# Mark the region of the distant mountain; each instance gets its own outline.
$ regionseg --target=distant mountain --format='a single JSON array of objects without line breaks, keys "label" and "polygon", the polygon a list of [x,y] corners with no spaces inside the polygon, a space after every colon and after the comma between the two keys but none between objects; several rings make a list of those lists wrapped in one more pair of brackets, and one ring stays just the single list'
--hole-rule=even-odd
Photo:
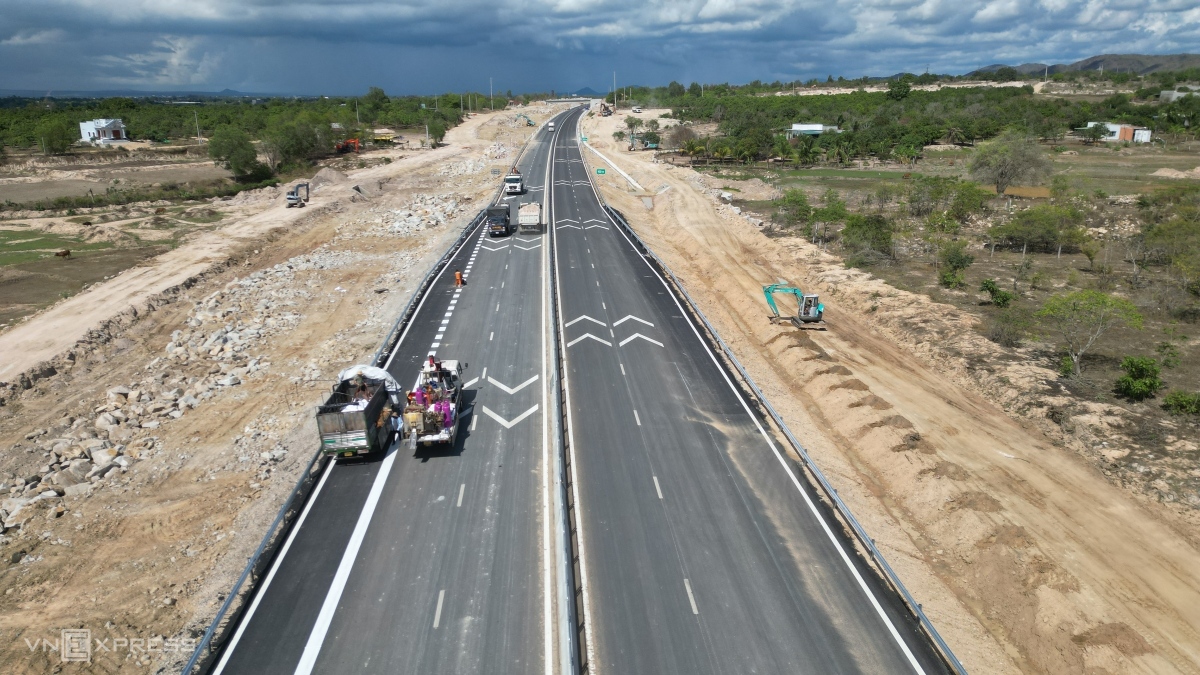
[{"label": "distant mountain", "polygon": [[594,90],[589,87],[586,87],[572,93],[577,96],[593,98],[602,97],[606,95]]},{"label": "distant mountain", "polygon": [[1160,71],[1171,71],[1200,67],[1200,54],[1184,54],[1162,55],[1110,54],[1093,56],[1070,64],[1056,64],[1028,63],[1015,66],[1008,66],[1004,64],[994,64],[980,68],[967,74],[972,75],[993,72],[1004,67],[1011,67],[1023,74],[1035,74],[1048,72],[1052,74],[1064,72],[1094,70],[1138,74],[1145,74]]}]

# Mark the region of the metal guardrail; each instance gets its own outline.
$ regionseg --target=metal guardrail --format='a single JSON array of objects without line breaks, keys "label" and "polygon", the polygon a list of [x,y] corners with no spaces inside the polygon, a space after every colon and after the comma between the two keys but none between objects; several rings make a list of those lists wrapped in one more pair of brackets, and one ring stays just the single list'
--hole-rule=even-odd
[{"label": "metal guardrail", "polygon": [[[294,517],[304,506],[315,478],[321,471],[312,471],[315,466],[325,467],[324,454],[319,446],[307,467],[265,534],[261,542],[213,619],[181,673],[190,675],[202,659],[211,659],[218,652],[212,648],[215,640],[219,647],[224,639],[216,639],[216,635],[247,580],[253,577],[256,581],[273,556],[275,547],[290,528]],[[485,217],[486,208],[473,218],[430,269],[417,287],[405,308],[372,357],[372,364],[379,366],[386,361],[404,329],[415,314],[415,310],[430,288],[433,281],[457,253],[465,241]],[[514,163],[519,163],[536,132],[523,145]],[[494,203],[499,197],[503,188],[502,182],[489,203]],[[228,630],[231,624],[223,628]]]},{"label": "metal guardrail", "polygon": [[666,263],[647,246],[633,230],[620,212],[604,203],[605,209],[646,256],[652,259],[687,303],[690,309],[704,325],[710,337],[719,347],[753,394],[794,448],[840,516],[850,528],[858,541],[870,554],[873,561],[887,582],[900,596],[919,623],[923,632],[929,637],[941,656],[957,675],[968,675],[966,670],[925,614],[922,607],[909,592],[878,548],[802,445],[721,337]]}]

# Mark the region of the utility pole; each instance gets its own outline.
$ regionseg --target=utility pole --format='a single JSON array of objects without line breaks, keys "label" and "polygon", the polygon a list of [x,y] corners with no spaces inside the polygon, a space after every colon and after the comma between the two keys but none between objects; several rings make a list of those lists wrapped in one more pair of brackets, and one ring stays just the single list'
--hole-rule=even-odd
[{"label": "utility pole", "polygon": [[197,145],[200,145],[202,143],[200,133],[200,129],[198,123],[198,111],[194,109],[194,114],[196,129],[197,141]]},{"label": "utility pole", "polygon": [[617,106],[617,98],[616,75],[614,70],[613,72],[613,84],[612,93],[613,97],[614,111],[616,110]]},{"label": "utility pole", "polygon": [[358,100],[357,98],[355,102],[356,104],[356,123],[361,125],[361,121],[359,113],[359,105]]},{"label": "utility pole", "polygon": [[493,82],[493,78],[489,76],[489,102],[490,110],[494,112],[494,101]]},{"label": "utility pole", "polygon": [[463,96],[464,95],[460,94],[460,115],[464,112],[463,109]]}]

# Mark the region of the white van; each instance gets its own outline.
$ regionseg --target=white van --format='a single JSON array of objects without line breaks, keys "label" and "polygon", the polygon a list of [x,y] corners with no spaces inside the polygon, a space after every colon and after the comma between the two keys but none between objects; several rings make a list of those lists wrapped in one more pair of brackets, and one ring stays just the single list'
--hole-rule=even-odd
[{"label": "white van", "polygon": [[555,129],[555,123],[551,121],[547,123],[547,131],[552,133]]}]

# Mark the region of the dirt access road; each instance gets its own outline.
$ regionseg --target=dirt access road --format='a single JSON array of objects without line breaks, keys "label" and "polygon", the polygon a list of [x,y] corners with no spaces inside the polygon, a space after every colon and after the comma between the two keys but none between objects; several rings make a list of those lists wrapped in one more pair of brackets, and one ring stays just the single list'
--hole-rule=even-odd
[{"label": "dirt access road", "polygon": [[[1200,531],[1193,512],[1150,503],[1110,484],[1062,438],[1047,436],[1038,426],[999,407],[1014,396],[982,385],[966,368],[969,356],[985,358],[996,346],[973,333],[972,321],[949,307],[891,287],[794,238],[772,239],[716,197],[722,184],[738,186],[744,194],[771,191],[760,182],[708,184],[696,171],[653,162],[652,152],[627,152],[610,141],[627,113],[585,120],[584,131],[597,148],[646,188],[636,192],[613,170],[597,179],[605,196],[673,269],[862,521],[969,670],[982,673],[1200,673]],[[828,330],[801,330],[769,324],[761,286],[782,279],[820,293],[827,306]],[[977,354],[949,354],[941,345],[951,342]],[[603,166],[593,153],[587,161]]]},{"label": "dirt access road", "polygon": [[[301,219],[320,215],[328,194],[317,188],[307,208],[287,208],[279,190],[270,191],[260,200],[254,195],[244,195],[234,202],[249,205],[252,214],[244,218],[232,218],[231,224],[218,230],[203,234],[186,244],[155,258],[147,264],[129,269],[109,281],[92,287],[0,334],[0,382],[9,381],[38,364],[66,351],[95,326],[125,310],[142,305],[151,297],[194,277],[275,229],[291,227]],[[491,118],[482,115],[467,120],[455,136],[468,135],[473,141],[470,145],[452,141],[437,150],[403,154],[395,150],[398,159],[390,164],[354,173],[354,183],[370,184],[392,176],[426,172],[432,167],[466,159],[481,141],[473,138],[476,129]]]}]

